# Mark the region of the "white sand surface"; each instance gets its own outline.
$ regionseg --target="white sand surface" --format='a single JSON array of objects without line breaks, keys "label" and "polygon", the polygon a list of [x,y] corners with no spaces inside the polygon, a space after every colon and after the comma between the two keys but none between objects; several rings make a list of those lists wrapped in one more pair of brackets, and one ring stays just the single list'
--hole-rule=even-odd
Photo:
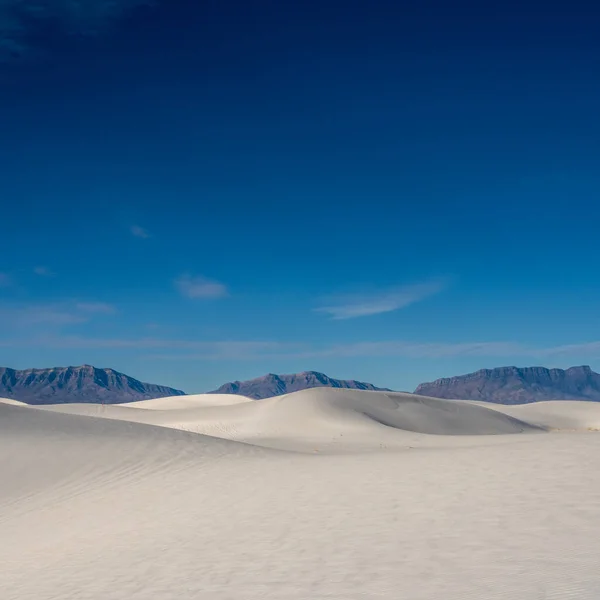
[{"label": "white sand surface", "polygon": [[[275,399],[215,407],[154,409],[76,405],[41,409],[0,403],[0,599],[5,600],[301,600],[316,599],[361,600],[374,598],[418,600],[599,600],[600,592],[600,479],[597,475],[600,433],[587,430],[599,418],[599,403],[576,408],[578,428],[565,420],[566,403],[529,408],[518,416],[488,406],[403,395],[342,390],[310,390]],[[570,431],[543,432],[540,424],[561,421]],[[212,430],[213,438],[195,432]],[[156,418],[154,424],[133,421]]]},{"label": "white sand surface", "polygon": [[536,432],[538,428],[506,414],[470,403],[443,400],[402,393],[389,393],[323,388],[317,388],[257,401],[237,402],[233,405],[162,410],[149,412],[135,409],[140,403],[104,406],[85,404],[51,405],[43,407],[44,410],[132,421],[184,430],[278,449],[317,452],[348,452],[394,448],[406,448],[412,445],[441,445],[448,436],[453,436],[453,444],[476,444],[474,437],[520,433],[524,431]]},{"label": "white sand surface", "polygon": [[591,430],[600,429],[600,403],[595,402],[555,400],[557,401],[546,401],[534,403],[508,406],[491,403],[478,402],[477,404],[503,413],[539,426],[552,430],[577,430],[586,429]]},{"label": "white sand surface", "polygon": [[231,394],[198,394],[194,395],[173,396],[133,402],[120,404],[120,406],[157,410],[170,410],[188,408],[222,406],[247,402],[252,402],[252,399],[244,396]]},{"label": "white sand surface", "polygon": [[17,400],[6,398],[0,398],[0,404],[7,404],[17,406],[27,406],[27,404],[23,402]]}]

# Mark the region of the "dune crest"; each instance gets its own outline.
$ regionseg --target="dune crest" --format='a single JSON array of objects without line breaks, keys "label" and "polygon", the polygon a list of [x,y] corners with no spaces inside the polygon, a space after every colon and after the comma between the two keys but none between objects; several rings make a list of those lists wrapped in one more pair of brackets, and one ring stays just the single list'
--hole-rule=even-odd
[{"label": "dune crest", "polygon": [[[364,449],[405,448],[425,436],[460,436],[506,435],[540,431],[539,427],[516,417],[471,403],[416,396],[411,394],[325,388],[315,388],[276,397],[254,401],[240,397],[223,396],[211,399],[213,395],[169,398],[144,401],[124,405],[94,406],[79,404],[48,406],[46,410],[132,421],[184,430],[269,447],[299,451],[338,451]],[[236,403],[213,405],[224,400]]]},{"label": "dune crest", "polygon": [[0,398],[0,404],[3,404],[17,406],[28,406],[27,403],[12,399],[8,398]]},{"label": "dune crest", "polygon": [[125,403],[120,404],[120,406],[143,409],[156,410],[176,410],[220,406],[226,406],[254,401],[249,397],[233,394],[197,394],[195,395],[179,395]]},{"label": "dune crest", "polygon": [[591,401],[561,400],[550,400],[519,405],[500,405],[493,403],[477,402],[478,405],[506,414],[543,428],[550,430],[589,430],[600,429],[600,402]]},{"label": "dune crest", "polygon": [[409,447],[434,447],[447,444],[447,438],[453,438],[452,445],[473,445],[480,436],[495,437],[498,444],[508,435],[564,430],[590,430],[600,427],[600,403],[564,401],[548,402],[519,406],[505,406],[489,403],[432,398],[405,393],[323,388],[314,388],[280,396],[256,401],[235,395],[205,395],[170,397],[118,405],[65,404],[40,407],[44,410],[136,422],[165,427],[271,448],[312,453],[405,449]]}]

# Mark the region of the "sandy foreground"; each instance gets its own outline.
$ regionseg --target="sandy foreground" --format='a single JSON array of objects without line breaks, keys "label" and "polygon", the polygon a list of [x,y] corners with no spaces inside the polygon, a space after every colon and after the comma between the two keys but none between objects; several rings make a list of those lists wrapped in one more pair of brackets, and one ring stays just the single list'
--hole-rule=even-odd
[{"label": "sandy foreground", "polygon": [[475,600],[600,600],[600,403],[550,402],[511,407],[376,392],[318,389],[255,402],[239,397],[177,397],[116,406],[68,405],[39,408],[0,400],[0,598],[4,600],[308,600],[312,599]]}]

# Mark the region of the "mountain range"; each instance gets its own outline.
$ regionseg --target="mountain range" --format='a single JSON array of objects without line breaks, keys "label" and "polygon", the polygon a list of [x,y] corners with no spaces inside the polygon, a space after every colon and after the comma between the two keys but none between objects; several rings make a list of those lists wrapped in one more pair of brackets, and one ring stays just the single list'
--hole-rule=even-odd
[{"label": "mountain range", "polygon": [[[473,373],[420,384],[415,390],[415,394],[442,398],[486,401],[504,404],[518,404],[549,400],[577,400],[600,401],[600,375],[587,366],[572,367],[566,370],[537,367],[521,368],[510,366],[491,369],[483,369]],[[19,370],[0,367],[0,396],[39,405],[77,402],[114,404],[167,396],[184,395],[184,391],[164,386],[145,383],[111,369],[102,369],[87,365],[82,366]],[[272,373],[251,380],[230,382],[209,393],[238,394],[255,399],[261,399],[316,387],[324,387],[381,391],[392,391],[362,381],[334,379],[313,370],[296,374],[277,375]]]},{"label": "mountain range", "polygon": [[549,400],[577,400],[600,401],[600,374],[596,373],[588,366],[579,366],[566,369],[549,369],[541,367],[518,368],[510,366],[491,369],[484,369],[465,375],[437,380],[432,382],[420,384],[415,390],[414,394],[452,399],[476,400],[507,404],[518,404]]},{"label": "mountain range", "polygon": [[144,383],[114,370],[97,368],[89,365],[74,367],[62,367],[39,369],[18,370],[7,368],[0,368],[0,397],[8,398],[38,405],[66,403],[102,403],[112,404],[177,395],[184,395],[183,391],[159,385]]},{"label": "mountain range", "polygon": [[352,380],[341,380],[331,378],[324,374],[312,371],[295,374],[276,375],[271,373],[261,377],[245,381],[234,381],[223,385],[211,393],[228,394],[237,394],[256,399],[261,399],[316,387],[325,387],[380,391],[392,391],[386,388],[380,388],[368,383]]}]

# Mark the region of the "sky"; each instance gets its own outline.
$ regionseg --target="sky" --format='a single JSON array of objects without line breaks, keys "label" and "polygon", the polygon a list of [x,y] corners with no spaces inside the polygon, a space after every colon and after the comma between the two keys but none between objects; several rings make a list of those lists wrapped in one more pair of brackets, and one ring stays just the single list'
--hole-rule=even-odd
[{"label": "sky", "polygon": [[503,365],[563,367],[587,364],[600,371],[600,36],[600,5],[590,2],[518,2],[302,0],[126,1],[0,0],[0,365],[21,368],[92,364],[193,393],[260,375],[314,370],[410,391],[420,382]]}]

